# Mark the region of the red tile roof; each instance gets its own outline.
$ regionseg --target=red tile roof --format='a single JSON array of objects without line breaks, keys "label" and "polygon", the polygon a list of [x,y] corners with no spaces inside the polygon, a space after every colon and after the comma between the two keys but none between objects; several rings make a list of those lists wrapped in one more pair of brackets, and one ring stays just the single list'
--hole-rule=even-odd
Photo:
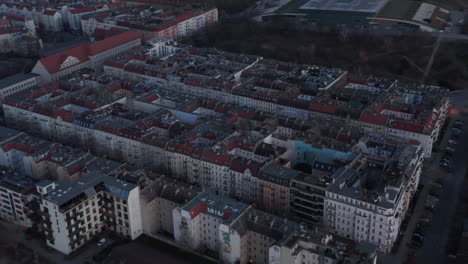
[{"label": "red tile roof", "polygon": [[15,142],[11,142],[2,147],[4,151],[4,152],[8,152],[13,149],[23,152],[28,153],[32,153],[35,151],[34,147],[30,146]]},{"label": "red tile roof", "polygon": [[11,34],[17,33],[23,31],[21,27],[0,27],[0,35]]},{"label": "red tile roof", "polygon": [[81,63],[85,62],[89,60],[89,56],[93,56],[99,54],[108,50],[119,46],[128,42],[139,38],[142,34],[135,32],[125,32],[120,34],[119,34],[101,41],[90,44],[81,44],[75,47],[53,55],[46,57],[40,60],[42,64],[47,70],[50,74],[56,73],[60,71],[60,65],[70,56],[76,57]]},{"label": "red tile roof", "polygon": [[91,7],[74,8],[76,9],[70,10],[71,15],[72,14],[78,14],[92,12],[98,10],[94,7],[90,6]]},{"label": "red tile roof", "polygon": [[70,56],[76,57],[81,63],[85,62],[89,60],[88,55],[88,44],[81,44],[75,47],[53,55],[44,58],[38,61],[46,68],[48,72],[52,74],[60,71],[60,65]]},{"label": "red tile roof", "polygon": [[56,10],[45,10],[41,13],[45,14],[43,15],[47,15],[52,16],[56,14],[54,13],[58,13],[57,12]]},{"label": "red tile roof", "polygon": [[5,26],[10,24],[10,21],[7,19],[1,19],[0,22],[0,26]]},{"label": "red tile roof", "polygon": [[26,19],[26,17],[22,15],[13,14],[15,15],[9,15],[5,16],[7,19],[11,20],[20,21],[24,22]]},{"label": "red tile roof", "polygon": [[105,51],[116,47],[131,41],[141,38],[141,33],[130,31],[128,31],[111,37],[98,42],[93,43],[89,45],[89,55],[92,56],[96,55]]}]

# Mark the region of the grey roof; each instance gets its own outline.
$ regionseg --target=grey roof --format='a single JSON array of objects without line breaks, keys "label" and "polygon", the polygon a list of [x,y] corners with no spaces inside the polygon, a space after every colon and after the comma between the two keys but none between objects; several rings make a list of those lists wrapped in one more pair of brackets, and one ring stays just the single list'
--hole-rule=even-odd
[{"label": "grey roof", "polygon": [[0,142],[1,142],[5,140],[9,139],[22,132],[19,131],[14,129],[13,129],[1,126],[0,127]]},{"label": "grey roof", "polygon": [[[212,215],[221,218],[224,224],[228,224],[233,221],[247,209],[249,205],[243,203],[232,199],[216,195],[212,193],[208,192],[202,192],[196,197],[184,206],[183,209],[190,212],[193,218],[197,216],[192,214],[199,213],[191,210],[199,206],[206,205],[207,211],[200,211],[204,213]],[[215,212],[221,213],[223,215],[218,215],[211,213],[211,209]]]},{"label": "grey roof", "polygon": [[49,180],[43,180],[39,182],[35,185],[42,188],[47,186],[53,183],[53,181]]},{"label": "grey roof", "polygon": [[37,74],[32,73],[26,74],[21,73],[19,74],[14,75],[1,79],[0,80],[0,89],[2,89],[10,86],[22,81],[35,77],[40,76]]},{"label": "grey roof", "polygon": [[406,19],[410,20],[418,8],[420,4],[420,3],[416,1],[406,0],[393,0],[381,10],[380,11],[377,15],[377,17],[385,18],[400,19]]},{"label": "grey roof", "polygon": [[[59,206],[63,205],[73,199],[83,194],[88,198],[96,194],[96,190],[94,187],[102,183],[103,183],[107,191],[126,200],[128,197],[128,192],[137,187],[135,184],[128,183],[111,176],[104,176],[92,173],[74,183],[63,181],[57,181],[56,184],[55,189],[42,198]],[[41,186],[45,186],[48,184],[41,182],[37,184]],[[50,181],[48,181],[49,185]]]},{"label": "grey roof", "polygon": [[334,11],[357,12],[362,12],[375,13],[379,11],[389,0],[311,0],[299,8],[305,10],[319,10]]},{"label": "grey roof", "polygon": [[194,198],[201,192],[201,188],[197,187],[197,186],[185,184],[181,182],[178,182],[172,179],[161,176],[154,181],[141,191],[141,198],[148,202],[154,200],[157,196],[170,201],[182,205],[190,201]]},{"label": "grey roof", "polygon": [[12,169],[5,170],[0,170],[0,186],[1,186],[10,190],[24,194],[31,193],[35,190],[35,184],[38,180],[18,172]]},{"label": "grey roof", "polygon": [[260,178],[267,180],[271,182],[277,183],[282,185],[289,186],[289,182],[295,178],[303,172],[296,170],[284,167],[278,164],[270,164],[265,167],[262,171],[260,175]]}]

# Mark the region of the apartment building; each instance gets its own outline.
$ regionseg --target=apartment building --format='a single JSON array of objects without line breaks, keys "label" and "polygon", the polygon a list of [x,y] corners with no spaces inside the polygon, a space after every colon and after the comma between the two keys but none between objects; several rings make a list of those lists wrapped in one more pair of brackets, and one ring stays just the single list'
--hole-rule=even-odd
[{"label": "apartment building", "polygon": [[284,167],[278,164],[269,164],[262,170],[258,179],[258,204],[261,209],[276,215],[286,216],[290,214],[290,186],[292,180],[301,174],[301,172],[296,170]]},{"label": "apartment building", "polygon": [[141,33],[145,42],[155,38],[166,38],[175,39],[192,34],[208,25],[218,21],[218,10],[215,8],[207,8],[185,4],[166,5],[162,2],[157,8],[146,5],[140,5],[128,7],[117,8],[107,11],[102,9],[97,12],[93,11],[81,16],[81,27],[84,32],[89,28],[96,28],[101,29],[115,27],[133,31]]},{"label": "apartment building", "polygon": [[[178,44],[162,41],[168,45],[177,47],[170,58],[147,60],[143,52],[135,51],[138,56],[129,56],[117,58],[107,63],[104,67],[106,73],[116,76],[122,76],[137,81],[143,81],[166,87],[170,89],[224,102],[254,108],[263,112],[273,113],[308,121],[312,117],[327,120],[343,120],[346,126],[353,126],[365,133],[377,132],[383,135],[391,135],[419,141],[423,146],[426,157],[430,155],[432,147],[440,132],[440,128],[446,117],[449,104],[447,97],[447,90],[439,87],[409,84],[372,78],[362,81],[347,77],[347,72],[338,69],[321,67],[314,65],[297,65],[265,60],[261,58],[246,58],[238,54],[218,53],[211,50],[197,49]],[[198,65],[196,73],[184,70],[189,65]],[[215,67],[219,76],[210,71],[206,71],[207,67]],[[177,65],[175,69],[167,65]],[[296,83],[302,84],[299,88]],[[211,63],[217,61],[216,65]]]},{"label": "apartment building", "polygon": [[62,31],[63,29],[63,18],[61,13],[54,9],[46,9],[41,12],[39,21],[39,25],[46,30],[55,31]]},{"label": "apartment building", "polygon": [[174,239],[174,226],[173,213],[174,209],[182,207],[198,195],[201,191],[201,189],[192,185],[187,185],[166,177],[160,176],[142,190],[140,194],[143,233],[150,236],[161,236]]},{"label": "apartment building", "polygon": [[318,228],[313,231],[309,231],[306,236],[294,235],[287,238],[283,244],[272,246],[269,251],[269,264],[290,263],[296,263],[323,264],[327,263],[334,264],[338,263],[361,264],[377,264],[376,246],[363,241],[357,243],[329,233]]},{"label": "apartment building", "polygon": [[355,150],[360,154],[347,165],[337,170],[333,176],[334,180],[329,184],[326,190],[324,205],[324,221],[329,228],[339,235],[358,241],[365,241],[375,244],[379,251],[389,253],[397,238],[401,224],[406,215],[409,204],[418,186],[424,154],[421,146],[399,138],[374,136],[369,136],[364,138],[356,145]]},{"label": "apartment building", "polygon": [[332,180],[332,179],[328,173],[322,173],[314,169],[311,174],[302,173],[293,179],[291,180],[290,195],[290,211],[296,221],[305,223],[311,226],[322,223],[325,194],[325,189]]},{"label": "apartment building", "polygon": [[139,186],[108,176],[104,176],[97,174],[90,174],[74,184],[63,181],[42,181],[37,184],[37,190],[40,201],[40,208],[42,216],[43,230],[47,245],[67,255],[81,247],[103,230],[109,230],[130,239],[136,239],[142,232],[142,227],[140,205]]},{"label": "apartment building", "polygon": [[208,192],[203,192],[181,208],[177,208],[173,210],[173,216],[174,236],[176,241],[183,246],[193,249],[197,249],[203,252],[208,250],[218,255],[222,249],[221,246],[222,237],[219,230],[221,224],[230,224],[237,219],[249,206],[240,202],[230,199],[218,196]]},{"label": "apartment building", "polygon": [[365,242],[357,243],[329,233],[322,230],[309,230],[296,222],[261,211],[242,203],[205,192],[202,192],[186,205],[174,209],[174,222],[175,240],[181,245],[204,253],[209,252],[211,256],[216,256],[221,263],[257,263],[262,264],[273,263],[277,264],[296,263],[340,263],[346,259],[350,263],[363,263],[376,264],[376,246]]},{"label": "apartment building", "polygon": [[23,174],[30,176],[36,179],[47,179],[61,180],[73,182],[78,180],[91,171],[105,175],[109,175],[120,171],[125,164],[118,162],[94,156],[89,152],[55,143],[31,136],[26,133],[4,127],[0,127],[1,140],[0,141],[0,165],[13,169],[17,172]]},{"label": "apartment building", "polygon": [[0,172],[0,218],[14,223],[23,227],[31,227],[37,223],[35,197],[34,195],[35,191],[35,186],[36,180],[23,174],[19,173],[13,169],[9,169],[3,168]]}]

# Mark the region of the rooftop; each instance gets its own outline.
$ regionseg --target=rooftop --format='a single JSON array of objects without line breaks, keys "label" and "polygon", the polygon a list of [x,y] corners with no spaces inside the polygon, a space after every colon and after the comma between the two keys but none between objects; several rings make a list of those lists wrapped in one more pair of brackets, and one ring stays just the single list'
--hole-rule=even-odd
[{"label": "rooftop", "polygon": [[312,10],[338,11],[349,12],[357,12],[376,13],[391,0],[310,0],[299,9]]},{"label": "rooftop", "polygon": [[222,219],[223,223],[228,224],[233,221],[249,207],[249,205],[245,204],[229,198],[223,197],[207,192],[202,192],[196,197],[182,208],[184,210],[189,212],[193,220],[198,214],[203,213],[208,214],[212,216],[217,217]]},{"label": "rooftop", "polygon": [[[123,199],[127,199],[130,191],[137,187],[136,185],[118,179],[118,178],[91,173],[77,182],[73,183],[65,181],[59,181],[55,182],[55,188],[42,198],[50,202],[51,202],[60,207],[67,205],[76,198],[83,197],[83,199],[87,199],[102,191],[106,191]],[[40,183],[39,186],[44,186],[52,182],[49,181]]]},{"label": "rooftop", "polygon": [[0,186],[12,191],[25,195],[31,193],[35,192],[35,185],[38,181],[38,180],[23,174],[19,173],[12,169],[2,169],[0,172]]},{"label": "rooftop", "polygon": [[289,182],[301,174],[301,171],[296,170],[284,167],[278,164],[272,164],[268,165],[262,170],[260,174],[260,178],[275,183],[282,185],[289,186]]},{"label": "rooftop", "polygon": [[149,184],[146,188],[141,191],[141,196],[145,201],[149,202],[153,200],[158,197],[171,201],[179,205],[184,205],[190,201],[198,195],[202,190],[194,185],[190,185],[175,181],[175,180],[161,176]]},{"label": "rooftop", "polygon": [[0,89],[2,89],[10,86],[23,81],[40,76],[37,74],[32,73],[26,74],[21,73],[19,74],[14,75],[1,79],[0,80]]}]

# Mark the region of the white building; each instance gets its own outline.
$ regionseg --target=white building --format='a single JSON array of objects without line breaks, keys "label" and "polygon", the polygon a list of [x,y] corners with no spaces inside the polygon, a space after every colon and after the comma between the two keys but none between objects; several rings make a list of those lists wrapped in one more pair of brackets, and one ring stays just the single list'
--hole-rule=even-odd
[{"label": "white building", "polygon": [[42,215],[43,229],[47,245],[67,255],[81,247],[103,230],[107,229],[127,238],[135,239],[142,234],[142,226],[140,204],[139,187],[110,176],[102,176],[94,174],[90,174],[76,183],[44,181],[37,184],[37,191],[40,197],[40,206]]},{"label": "white building", "polygon": [[40,15],[40,19],[39,23],[41,27],[42,27],[46,30],[55,31],[62,31],[63,29],[63,25],[62,16],[58,11],[51,9],[45,9]]},{"label": "white building", "polygon": [[6,97],[15,94],[33,86],[37,84],[38,77],[39,75],[32,73],[28,74],[24,74],[20,73],[0,80],[0,100],[2,100]]},{"label": "white building", "polygon": [[317,229],[307,233],[307,236],[291,236],[283,243],[272,246],[269,251],[269,264],[289,263],[293,264],[335,264],[339,263],[360,264],[376,264],[377,260],[376,247],[370,243],[364,242],[355,243],[338,236],[334,236],[321,230]]},{"label": "white building", "polygon": [[74,30],[81,30],[81,17],[85,15],[92,14],[96,12],[108,10],[107,5],[103,5],[105,6],[101,9],[99,9],[93,6],[90,6],[78,8],[70,8],[67,12],[66,17],[67,15],[67,20],[69,24],[69,27]]},{"label": "white building", "polygon": [[220,232],[220,226],[233,223],[249,206],[231,199],[224,198],[207,192],[203,192],[183,207],[173,209],[173,215],[174,237],[177,242],[182,246],[197,250],[204,251],[209,250],[213,252],[218,253],[222,251],[222,235]]},{"label": "white building", "polygon": [[371,137],[363,138],[355,148],[360,154],[350,164],[337,170],[334,176],[334,180],[326,190],[324,205],[324,223],[337,234],[356,241],[366,241],[376,245],[379,251],[388,253],[397,239],[401,224],[405,216],[412,198],[419,182],[423,158],[422,146],[409,144],[404,140],[395,138]]}]

